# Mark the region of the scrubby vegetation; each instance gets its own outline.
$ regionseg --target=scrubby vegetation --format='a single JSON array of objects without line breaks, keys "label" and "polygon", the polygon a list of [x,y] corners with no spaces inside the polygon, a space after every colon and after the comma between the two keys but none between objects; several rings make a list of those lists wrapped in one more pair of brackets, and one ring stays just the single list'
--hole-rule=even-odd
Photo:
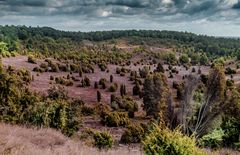
[{"label": "scrubby vegetation", "polygon": [[62,88],[55,88],[49,89],[48,94],[48,99],[46,99],[39,95],[40,94],[33,93],[26,87],[26,83],[24,83],[24,78],[16,74],[14,76],[9,72],[14,72],[14,70],[9,71],[9,70],[5,71],[3,68],[0,69],[1,87],[0,91],[1,95],[1,118],[0,116],[1,121],[14,123],[19,124],[28,124],[32,125],[50,127],[55,128],[60,130],[67,135],[71,136],[73,134],[78,130],[79,126],[79,121],[77,113],[78,113],[78,106],[73,104],[67,100],[67,95]]},{"label": "scrubby vegetation", "polygon": [[[203,149],[217,149],[226,148],[234,150],[240,150],[239,103],[240,96],[239,79],[239,57],[240,39],[215,38],[183,32],[131,30],[121,31],[90,32],[86,33],[78,32],[64,32],[45,27],[41,28],[6,26],[0,26],[0,53],[5,60],[6,65],[18,53],[24,61],[12,63],[15,67],[5,66],[0,68],[0,120],[7,123],[41,127],[48,127],[56,129],[68,136],[81,137],[81,133],[88,128],[100,129],[90,133],[93,145],[100,149],[110,148],[119,143],[127,144],[134,143],[139,143],[143,146],[145,154],[206,154]],[[19,63],[24,65],[19,67]]]},{"label": "scrubby vegetation", "polygon": [[126,113],[122,112],[114,112],[104,111],[103,113],[102,111],[101,117],[101,121],[103,124],[104,125],[111,127],[127,126],[129,123],[129,119]]},{"label": "scrubby vegetation", "polygon": [[146,132],[144,128],[145,127],[140,126],[142,125],[134,124],[132,124],[128,126],[126,130],[121,137],[121,142],[126,144],[135,143],[139,143],[146,137],[144,137]]},{"label": "scrubby vegetation", "polygon": [[98,147],[99,149],[106,148],[111,148],[113,144],[113,140],[110,134],[106,132],[95,132],[93,138],[94,136],[94,145]]}]

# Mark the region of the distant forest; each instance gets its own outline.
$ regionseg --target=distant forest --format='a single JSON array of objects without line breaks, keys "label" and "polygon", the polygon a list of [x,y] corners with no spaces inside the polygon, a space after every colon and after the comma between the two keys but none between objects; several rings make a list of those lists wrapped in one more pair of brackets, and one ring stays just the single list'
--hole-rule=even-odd
[{"label": "distant forest", "polygon": [[63,46],[65,43],[73,45],[82,41],[82,40],[99,41],[103,41],[122,38],[133,38],[139,42],[143,40],[158,40],[161,44],[181,48],[191,48],[195,52],[205,52],[209,56],[235,56],[236,53],[239,53],[240,45],[240,39],[235,38],[213,37],[202,35],[197,35],[192,33],[186,32],[167,31],[149,30],[119,30],[107,31],[85,32],[76,32],[62,31],[58,30],[48,27],[37,27],[15,26],[0,26],[0,41],[7,43],[8,51],[17,51],[19,48],[19,43],[27,49],[39,49],[43,51],[47,47],[55,46],[55,50],[57,46]]}]

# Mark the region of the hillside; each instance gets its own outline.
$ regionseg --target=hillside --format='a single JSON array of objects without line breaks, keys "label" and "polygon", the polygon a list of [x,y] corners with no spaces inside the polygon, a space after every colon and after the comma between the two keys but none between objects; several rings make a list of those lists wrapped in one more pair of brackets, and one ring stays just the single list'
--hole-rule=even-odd
[{"label": "hillside", "polygon": [[56,30],[48,27],[0,26],[0,53],[1,57],[0,74],[0,119],[2,123],[0,127],[0,151],[9,154],[77,154],[134,154],[178,154],[182,155],[201,154],[221,154],[228,152],[234,154],[239,154],[240,134],[239,130],[240,94],[240,39],[222,38],[198,35],[186,32],[135,30],[90,32],[69,32]]}]

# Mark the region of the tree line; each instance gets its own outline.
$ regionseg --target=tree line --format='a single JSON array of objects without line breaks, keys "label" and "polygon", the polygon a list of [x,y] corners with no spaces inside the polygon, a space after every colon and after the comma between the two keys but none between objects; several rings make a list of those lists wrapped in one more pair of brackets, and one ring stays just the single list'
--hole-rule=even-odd
[{"label": "tree line", "polygon": [[202,35],[197,35],[192,33],[186,32],[167,31],[151,30],[118,30],[106,31],[84,32],[74,32],[57,30],[49,27],[38,27],[16,26],[7,26],[0,26],[0,40],[8,44],[9,51],[17,50],[18,43],[24,43],[28,48],[34,45],[34,40],[41,42],[61,42],[68,43],[69,41],[75,43],[83,41],[81,40],[100,41],[111,40],[121,38],[134,38],[135,42],[139,43],[143,40],[149,41],[154,39],[159,41],[160,43],[168,45],[179,48],[191,48],[195,52],[205,52],[209,55],[226,56],[235,56],[235,54],[239,52],[240,44],[240,40],[235,38],[214,37],[210,36]]}]

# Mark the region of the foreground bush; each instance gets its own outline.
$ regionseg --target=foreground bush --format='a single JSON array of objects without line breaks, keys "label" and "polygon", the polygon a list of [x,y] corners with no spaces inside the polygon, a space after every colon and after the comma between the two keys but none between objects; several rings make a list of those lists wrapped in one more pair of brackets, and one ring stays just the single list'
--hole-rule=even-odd
[{"label": "foreground bush", "polygon": [[15,124],[20,124],[35,125],[41,127],[49,127],[57,129],[63,132],[65,135],[70,136],[75,133],[78,129],[79,125],[78,110],[78,105],[66,100],[68,98],[64,91],[60,88],[53,88],[48,91],[48,98],[45,98],[38,94],[30,92],[22,79],[20,75],[9,73],[0,67],[0,120],[4,122]]},{"label": "foreground bush", "polygon": [[200,140],[199,142],[201,146],[206,147],[214,148],[218,148],[222,145],[224,133],[225,132],[221,129],[215,129],[215,130],[208,134],[203,136]]},{"label": "foreground bush", "polygon": [[[231,147],[236,149],[240,151],[240,123],[239,119],[237,119],[233,117],[228,117],[230,118],[224,118],[222,126],[223,130],[224,130],[223,143],[225,147]],[[236,117],[239,117],[240,116],[237,114],[235,114],[239,116]]]},{"label": "foreground bush", "polygon": [[34,106],[29,109],[31,111],[27,117],[29,122],[34,125],[55,128],[61,130],[65,135],[69,136],[73,135],[77,130],[78,132],[79,127],[78,125],[79,123],[76,116],[76,107],[72,107],[71,104],[63,100],[57,100],[53,101],[49,100],[48,101],[37,103],[36,102]]},{"label": "foreground bush", "polygon": [[155,154],[162,155],[202,155],[206,154],[203,151],[196,147],[196,143],[194,138],[192,137],[185,136],[179,131],[178,130],[172,131],[171,130],[166,128],[162,129],[159,126],[155,125],[153,129],[150,133],[150,134],[146,136],[145,140],[143,141],[143,145],[145,154],[150,155],[157,155]]},{"label": "foreground bush", "polygon": [[113,144],[113,139],[111,135],[107,132],[95,132],[93,136],[94,140],[94,145],[100,149],[107,148],[111,148]]}]

